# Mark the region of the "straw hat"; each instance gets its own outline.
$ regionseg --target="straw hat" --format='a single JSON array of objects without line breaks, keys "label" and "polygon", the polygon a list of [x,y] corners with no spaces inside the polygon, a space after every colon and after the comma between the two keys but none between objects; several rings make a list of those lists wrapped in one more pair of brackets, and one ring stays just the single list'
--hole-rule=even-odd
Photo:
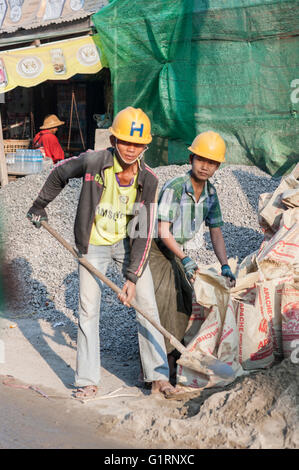
[{"label": "straw hat", "polygon": [[59,120],[59,119],[56,115],[52,114],[53,115],[49,115],[46,117],[45,118],[42,126],[40,126],[40,129],[49,129],[57,127],[62,125],[66,123],[64,122]]}]

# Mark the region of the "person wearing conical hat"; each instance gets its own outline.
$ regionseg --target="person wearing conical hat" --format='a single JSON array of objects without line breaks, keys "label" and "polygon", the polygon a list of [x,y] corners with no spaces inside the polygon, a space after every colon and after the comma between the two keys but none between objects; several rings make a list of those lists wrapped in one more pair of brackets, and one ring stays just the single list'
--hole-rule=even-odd
[{"label": "person wearing conical hat", "polygon": [[40,132],[38,132],[34,138],[33,143],[34,148],[40,148],[44,150],[45,157],[51,158],[54,164],[59,161],[64,159],[64,152],[62,148],[56,135],[59,126],[61,126],[65,123],[59,119],[54,113],[45,117],[43,124],[40,128]]}]

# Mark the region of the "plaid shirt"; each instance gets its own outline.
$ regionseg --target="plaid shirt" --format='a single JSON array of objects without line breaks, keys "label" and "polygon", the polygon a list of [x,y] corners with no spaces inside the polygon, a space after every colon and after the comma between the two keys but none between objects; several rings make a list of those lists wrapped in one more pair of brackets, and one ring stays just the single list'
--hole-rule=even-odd
[{"label": "plaid shirt", "polygon": [[158,220],[172,223],[170,229],[177,243],[183,244],[194,237],[200,228],[204,220],[207,227],[219,227],[223,225],[222,215],[216,190],[214,186],[208,181],[206,182],[202,193],[197,203],[195,199],[193,187],[191,181],[191,170],[186,175],[174,178],[167,182],[163,187],[160,193],[158,201]]}]

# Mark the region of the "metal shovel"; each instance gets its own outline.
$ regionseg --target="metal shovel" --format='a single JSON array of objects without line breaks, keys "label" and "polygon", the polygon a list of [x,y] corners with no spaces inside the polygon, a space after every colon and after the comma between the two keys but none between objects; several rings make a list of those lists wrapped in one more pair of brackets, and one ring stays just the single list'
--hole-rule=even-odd
[{"label": "metal shovel", "polygon": [[[224,379],[232,378],[234,374],[232,367],[212,357],[196,351],[189,352],[186,347],[179,342],[174,336],[142,310],[133,299],[131,302],[131,306],[137,311],[157,329],[163,336],[167,338],[174,347],[181,353],[180,364],[205,375],[210,375],[211,372]],[[118,294],[122,293],[121,289],[98,270],[82,256],[79,256],[75,249],[46,222],[42,220],[41,224],[48,232],[64,246],[78,261],[82,265]]]}]

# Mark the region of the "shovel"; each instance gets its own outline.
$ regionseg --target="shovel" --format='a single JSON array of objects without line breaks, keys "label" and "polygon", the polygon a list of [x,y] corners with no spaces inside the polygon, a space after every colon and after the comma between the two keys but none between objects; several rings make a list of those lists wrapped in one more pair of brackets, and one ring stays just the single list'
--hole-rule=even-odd
[{"label": "shovel", "polygon": [[[180,364],[185,366],[200,373],[208,376],[212,373],[224,379],[229,379],[235,376],[232,367],[221,361],[216,359],[212,356],[208,356],[198,351],[189,352],[185,346],[181,343],[169,332],[152,318],[138,306],[133,298],[130,305],[155,327],[164,337],[168,339],[173,346],[181,353]],[[82,265],[109,287],[117,294],[123,293],[121,289],[98,270],[81,255],[80,257],[75,249],[46,222],[42,220],[41,225],[56,239],[78,260],[78,262]]]}]

